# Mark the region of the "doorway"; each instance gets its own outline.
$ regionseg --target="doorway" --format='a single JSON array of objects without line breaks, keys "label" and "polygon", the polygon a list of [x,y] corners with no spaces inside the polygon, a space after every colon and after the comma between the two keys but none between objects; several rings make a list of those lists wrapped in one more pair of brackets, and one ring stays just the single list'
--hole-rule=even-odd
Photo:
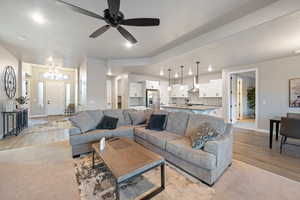
[{"label": "doorway", "polygon": [[230,78],[230,96],[229,107],[230,113],[229,112],[231,124],[232,122],[235,127],[247,129],[257,129],[257,92],[256,94],[257,88],[257,70],[255,69],[253,70],[234,72],[229,74]]},{"label": "doorway", "polygon": [[46,111],[48,116],[51,115],[63,115],[64,113],[66,97],[66,87],[64,82],[58,81],[46,81]]}]

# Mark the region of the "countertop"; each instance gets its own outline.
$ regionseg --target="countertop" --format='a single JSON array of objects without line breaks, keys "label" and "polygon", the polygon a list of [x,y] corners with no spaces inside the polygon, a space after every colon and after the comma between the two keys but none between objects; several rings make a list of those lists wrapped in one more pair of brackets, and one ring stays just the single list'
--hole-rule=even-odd
[{"label": "countertop", "polygon": [[168,105],[161,105],[161,107],[166,108],[184,109],[189,110],[207,110],[222,109],[222,107],[213,106],[197,105],[190,106],[184,105],[179,105],[172,104]]}]

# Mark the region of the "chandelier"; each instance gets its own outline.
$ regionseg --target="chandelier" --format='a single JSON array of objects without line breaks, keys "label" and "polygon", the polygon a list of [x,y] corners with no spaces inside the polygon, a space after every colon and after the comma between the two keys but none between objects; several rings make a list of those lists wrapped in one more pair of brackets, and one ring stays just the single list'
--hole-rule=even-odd
[{"label": "chandelier", "polygon": [[48,72],[47,72],[42,75],[43,77],[43,78],[51,80],[67,80],[69,79],[68,75],[67,75],[60,73],[58,69],[54,67],[49,67],[49,68]]}]

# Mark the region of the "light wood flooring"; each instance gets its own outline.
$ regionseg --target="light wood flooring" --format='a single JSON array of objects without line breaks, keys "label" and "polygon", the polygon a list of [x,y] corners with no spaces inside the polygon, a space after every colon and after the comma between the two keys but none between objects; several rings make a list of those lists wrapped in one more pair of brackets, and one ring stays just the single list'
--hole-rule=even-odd
[{"label": "light wood flooring", "polygon": [[[270,150],[268,146],[269,138],[267,133],[263,133],[236,128],[234,130],[235,139],[234,142],[234,159],[238,160],[288,178],[300,182],[300,147],[286,145],[282,154],[279,153],[279,141],[273,141],[273,150]],[[69,138],[67,129],[58,129],[56,130],[44,131],[40,131],[32,133],[22,133],[16,137],[14,136],[8,137],[0,141],[0,151],[34,145],[47,144],[56,142],[67,141]],[[39,125],[44,120],[49,122],[52,120],[60,119],[63,117],[53,117],[49,118],[32,119],[31,124],[33,126]],[[288,142],[298,143],[300,146],[300,142],[296,141],[288,140]]]},{"label": "light wood flooring", "polygon": [[[300,182],[300,146],[285,145],[282,155],[279,151],[280,143],[281,142],[273,140],[273,149],[269,149],[269,133],[264,133],[235,128],[234,131],[235,138],[234,143],[234,159],[242,161],[249,164],[269,171],[277,174],[294,180]],[[288,139],[288,143],[300,144],[300,141]]]}]

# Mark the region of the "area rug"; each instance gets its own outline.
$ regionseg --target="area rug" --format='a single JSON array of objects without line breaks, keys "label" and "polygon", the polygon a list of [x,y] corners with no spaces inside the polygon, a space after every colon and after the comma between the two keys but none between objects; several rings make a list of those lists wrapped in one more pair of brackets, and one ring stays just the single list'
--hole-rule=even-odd
[{"label": "area rug", "polygon": [[29,128],[24,130],[22,133],[22,134],[26,134],[35,133],[43,131],[53,131],[65,129],[70,129],[72,126],[69,120],[67,119],[63,119],[59,120],[49,121],[43,120],[39,120],[36,122],[35,122],[36,120],[30,120],[33,121],[31,125],[29,125]]},{"label": "area rug", "polygon": [[[102,161],[97,161],[96,169],[92,169],[91,155],[86,155],[75,160],[75,174],[78,186],[80,192],[81,200],[112,200],[116,199],[115,190],[114,178],[107,168],[103,165]],[[212,200],[215,192],[214,190],[196,179],[180,171],[173,166],[167,163],[166,168],[166,189],[161,193],[152,199],[182,199]],[[148,192],[153,189],[160,186],[160,169],[158,168],[148,172],[145,174],[121,185],[120,190],[120,199],[125,200],[130,200],[139,198],[143,196]]]}]

